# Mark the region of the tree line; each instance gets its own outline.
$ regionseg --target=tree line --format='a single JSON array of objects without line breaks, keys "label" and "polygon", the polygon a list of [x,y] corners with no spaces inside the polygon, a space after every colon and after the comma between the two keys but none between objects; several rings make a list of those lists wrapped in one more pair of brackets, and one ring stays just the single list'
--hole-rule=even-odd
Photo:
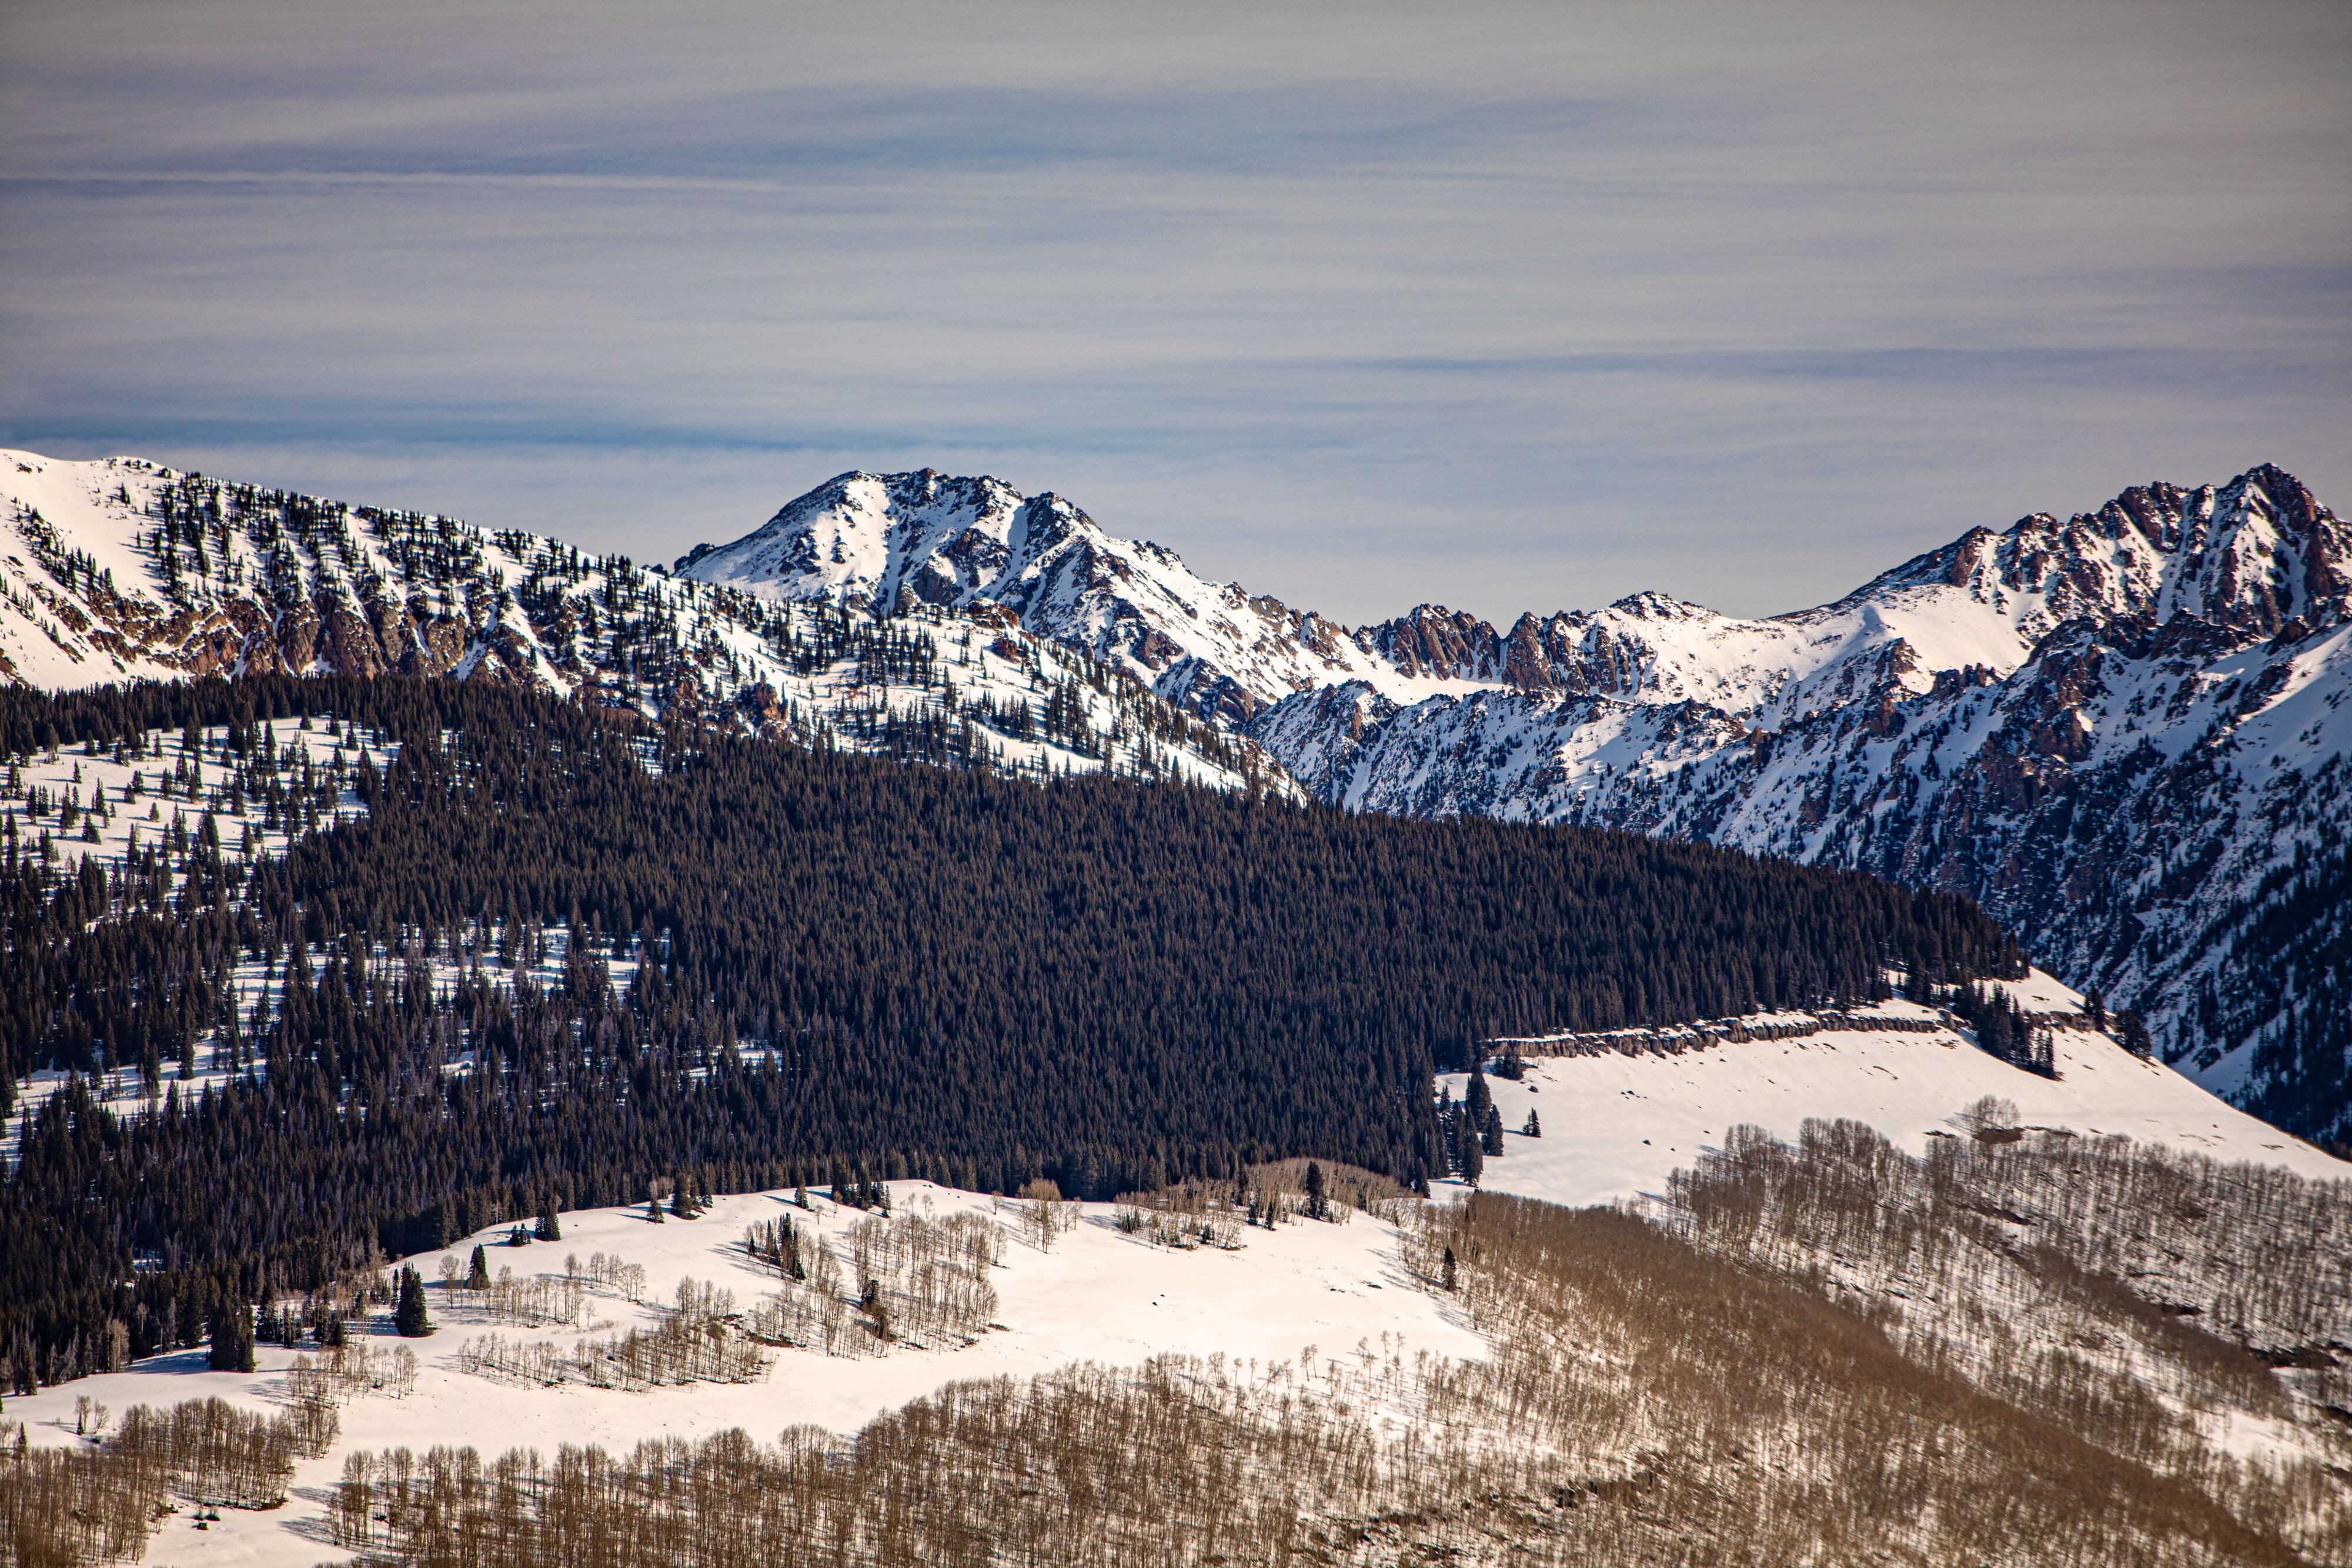
[{"label": "tree line", "polygon": [[[1922,964],[1945,981],[2019,972],[2017,949],[1972,904],[1858,876],[1601,831],[1385,819],[1239,794],[1089,778],[1034,783],[889,763],[649,723],[489,683],[274,678],[0,695],[0,751],[126,744],[153,732],[250,734],[262,717],[359,724],[397,755],[350,775],[367,811],[248,862],[235,888],[204,835],[131,866],[0,862],[0,1056],[11,1071],[82,1064],[101,1040],[144,1029],[171,1054],[194,1040],[228,1075],[129,1114],[73,1082],[27,1117],[0,1214],[0,1364],[18,1389],[199,1340],[215,1313],[551,1209],[638,1203],[677,1183],[706,1192],[922,1176],[965,1189],[1016,1191],[1038,1178],[1096,1199],[1297,1155],[1348,1160],[1411,1186],[1460,1161],[1432,1099],[1432,1071],[1465,1064],[1486,1037],[1664,1021],[1879,995],[1889,962]],[[277,1001],[240,1018],[231,974],[261,964]],[[562,971],[544,982],[530,963],[561,946]]]}]

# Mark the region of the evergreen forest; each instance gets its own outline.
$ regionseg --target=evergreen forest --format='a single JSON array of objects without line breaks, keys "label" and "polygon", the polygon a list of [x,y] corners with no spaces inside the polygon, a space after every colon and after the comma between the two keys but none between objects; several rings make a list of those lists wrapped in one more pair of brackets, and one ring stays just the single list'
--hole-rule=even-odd
[{"label": "evergreen forest", "polygon": [[[69,859],[12,836],[0,848],[0,1096],[43,1068],[78,1074],[38,1103],[5,1104],[20,1153],[0,1197],[0,1370],[16,1391],[199,1341],[222,1307],[320,1286],[379,1258],[436,1249],[488,1223],[676,1194],[925,1176],[964,1188],[1013,1192],[1040,1178],[1095,1199],[1303,1155],[1346,1161],[1415,1186],[1464,1158],[1433,1096],[1432,1071],[1475,1061],[1488,1037],[1662,1022],[1883,996],[1889,965],[1947,984],[2022,973],[2018,948],[1966,899],[1741,853],[1600,831],[1366,816],[1248,794],[1097,778],[1016,780],[673,727],[491,683],[266,677],[46,695],[0,690],[0,758],[161,745],[188,791],[180,826],[122,855]],[[261,725],[299,715],[372,745],[289,783]],[[282,856],[228,854],[213,812],[233,798],[305,829]],[[107,1101],[93,1075],[135,1063],[145,1092]],[[364,811],[342,821],[320,804],[344,793]]]}]

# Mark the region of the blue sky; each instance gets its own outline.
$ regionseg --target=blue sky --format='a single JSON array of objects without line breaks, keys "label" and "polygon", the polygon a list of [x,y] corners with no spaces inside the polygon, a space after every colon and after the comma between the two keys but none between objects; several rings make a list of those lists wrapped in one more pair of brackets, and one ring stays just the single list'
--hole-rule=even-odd
[{"label": "blue sky", "polygon": [[20,5],[0,18],[0,441],[71,455],[117,452],[658,556],[752,528],[787,497],[846,467],[983,470],[1069,496],[1118,532],[1162,539],[1205,572],[1355,621],[1433,600],[1494,616],[1599,603],[1648,587],[1749,614],[1818,602],[1971,526],[2093,506],[2130,482],[2210,482],[2277,460],[2341,507],[2352,495],[2352,8],[2332,4],[1175,5]]}]

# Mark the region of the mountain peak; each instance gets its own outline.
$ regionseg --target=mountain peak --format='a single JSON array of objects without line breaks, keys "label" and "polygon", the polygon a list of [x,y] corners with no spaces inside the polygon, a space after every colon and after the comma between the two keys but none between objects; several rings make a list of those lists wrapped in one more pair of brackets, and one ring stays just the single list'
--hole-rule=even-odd
[{"label": "mountain peak", "polygon": [[2188,488],[2161,481],[2126,488],[2096,510],[2063,518],[2047,512],[2026,516],[2001,533],[1979,527],[1874,579],[1820,613],[1875,606],[1920,612],[1943,598],[1952,601],[1947,614],[1986,616],[2010,627],[2021,653],[2065,622],[2078,620],[2117,631],[2147,631],[2182,614],[2211,622],[2225,635],[2243,641],[2268,639],[2291,621],[2326,627],[2352,616],[2352,536],[2294,475],[2264,463],[2221,485]]},{"label": "mountain peak", "polygon": [[1700,605],[1683,601],[1672,594],[1654,590],[1645,590],[1625,596],[1612,603],[1611,610],[1636,617],[1667,619],[1716,618],[1717,612]]}]

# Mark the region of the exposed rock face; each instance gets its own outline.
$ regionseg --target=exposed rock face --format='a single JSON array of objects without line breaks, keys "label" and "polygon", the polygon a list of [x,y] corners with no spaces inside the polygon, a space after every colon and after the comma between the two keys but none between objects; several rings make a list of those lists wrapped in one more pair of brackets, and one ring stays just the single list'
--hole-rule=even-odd
[{"label": "exposed rock face", "polygon": [[1023,628],[1134,674],[1168,700],[1232,728],[1293,692],[1356,676],[1383,676],[1392,666],[1354,632],[1234,584],[1213,584],[1194,575],[1174,553],[1147,541],[1115,538],[1068,500],[1051,492],[1026,498],[994,478],[950,478],[926,470],[902,475],[845,474],[789,504],[760,529],[728,546],[699,546],[676,563],[679,575],[781,601],[823,601],[883,614],[902,613],[918,602],[964,611],[985,603],[1011,611]]},{"label": "exposed rock face", "polygon": [[[519,532],[486,533],[451,518],[383,511],[173,472],[131,459],[68,464],[16,453],[0,458],[1,676],[56,689],[123,678],[322,673],[523,682],[595,704],[918,758],[1040,772],[1113,767],[1142,776],[1291,789],[1252,742],[1185,716],[1137,683],[1024,630],[1010,610],[975,601],[969,614],[932,608],[951,593],[953,564],[982,559],[982,535],[961,538],[892,580],[901,614],[887,622],[830,608],[793,611],[736,591],[691,583]],[[995,506],[986,484],[927,476],[921,486],[938,506]],[[785,539],[779,559],[808,559],[805,540]],[[841,539],[825,538],[814,557],[826,561]]]},{"label": "exposed rock face", "polygon": [[1740,622],[1652,595],[1496,637],[1485,624],[1425,611],[1372,632],[1376,646],[1460,675],[1501,672],[1497,689],[1396,705],[1359,685],[1286,698],[1250,727],[1318,796],[1360,809],[1583,823],[1680,836],[1852,867],[1978,896],[2056,971],[2147,1012],[2168,1055],[2219,1090],[2295,1130],[2352,1141],[2346,1052],[2352,1044],[2352,883],[2346,860],[2352,814],[2352,546],[2344,525],[2288,475],[2264,466],[2218,488],[2135,487],[2088,517],[2029,517],[2003,534],[1980,529],[1887,573],[1835,604],[1765,622]]}]

